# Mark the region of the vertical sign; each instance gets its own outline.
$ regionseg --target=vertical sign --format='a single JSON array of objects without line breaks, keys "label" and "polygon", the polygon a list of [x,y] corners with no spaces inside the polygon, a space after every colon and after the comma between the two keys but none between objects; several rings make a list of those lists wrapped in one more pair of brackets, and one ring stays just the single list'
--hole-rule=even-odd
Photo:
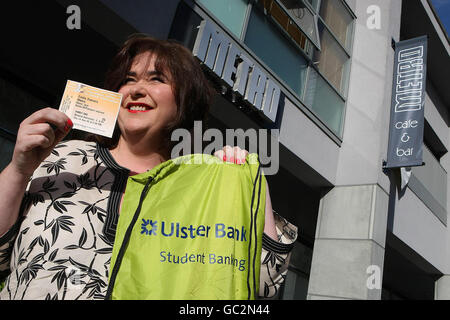
[{"label": "vertical sign", "polygon": [[394,74],[391,107],[391,117],[386,168],[422,166],[422,152],[424,121],[424,110],[426,75],[427,47],[427,36],[424,36],[399,42],[395,44]]}]

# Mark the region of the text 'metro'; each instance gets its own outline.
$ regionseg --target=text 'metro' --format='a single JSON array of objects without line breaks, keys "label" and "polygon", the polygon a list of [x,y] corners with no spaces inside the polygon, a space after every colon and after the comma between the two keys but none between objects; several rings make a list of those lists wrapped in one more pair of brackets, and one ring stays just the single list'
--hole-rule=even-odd
[{"label": "text 'metro'", "polygon": [[203,20],[200,25],[198,34],[193,49],[193,54],[199,59],[236,93],[242,96],[244,100],[252,105],[266,116],[270,121],[275,122],[280,98],[280,89],[274,81],[250,58],[222,32],[217,29],[209,20]]}]

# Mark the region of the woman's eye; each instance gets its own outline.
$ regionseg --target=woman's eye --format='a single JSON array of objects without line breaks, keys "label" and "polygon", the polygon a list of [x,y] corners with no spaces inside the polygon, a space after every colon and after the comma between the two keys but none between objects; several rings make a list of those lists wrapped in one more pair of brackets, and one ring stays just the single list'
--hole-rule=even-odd
[{"label": "woman's eye", "polygon": [[124,81],[124,85],[125,84],[136,80],[133,78],[128,77],[128,79],[127,77]]},{"label": "woman's eye", "polygon": [[162,77],[158,77],[156,76],[154,77],[153,77],[149,80],[154,81],[165,83],[164,82],[164,81]]}]

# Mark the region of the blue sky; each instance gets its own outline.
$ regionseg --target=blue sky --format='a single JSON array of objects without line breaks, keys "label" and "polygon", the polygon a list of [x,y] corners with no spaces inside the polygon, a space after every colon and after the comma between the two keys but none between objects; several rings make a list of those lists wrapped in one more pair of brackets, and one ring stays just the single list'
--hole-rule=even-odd
[{"label": "blue sky", "polygon": [[450,0],[432,0],[432,2],[445,28],[446,28],[447,34],[450,34]]}]

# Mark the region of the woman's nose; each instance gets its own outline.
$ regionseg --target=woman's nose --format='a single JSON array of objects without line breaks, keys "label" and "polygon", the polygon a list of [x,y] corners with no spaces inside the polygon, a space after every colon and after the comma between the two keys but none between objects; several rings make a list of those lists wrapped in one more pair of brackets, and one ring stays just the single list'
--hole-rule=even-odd
[{"label": "woman's nose", "polygon": [[130,89],[130,96],[133,98],[138,98],[146,95],[144,86],[138,82],[137,81]]}]

